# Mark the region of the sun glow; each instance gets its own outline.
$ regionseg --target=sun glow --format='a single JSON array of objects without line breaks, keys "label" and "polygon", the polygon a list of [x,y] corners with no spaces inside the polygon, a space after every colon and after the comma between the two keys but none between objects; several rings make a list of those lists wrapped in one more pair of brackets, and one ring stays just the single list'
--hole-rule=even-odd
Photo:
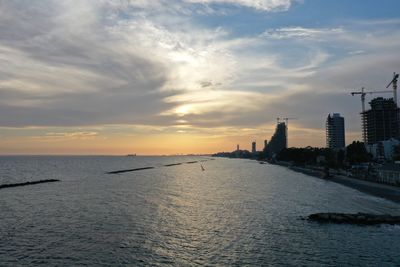
[{"label": "sun glow", "polygon": [[190,105],[182,105],[180,106],[175,109],[175,113],[179,116],[182,117],[190,113],[191,113],[192,109],[192,106]]}]

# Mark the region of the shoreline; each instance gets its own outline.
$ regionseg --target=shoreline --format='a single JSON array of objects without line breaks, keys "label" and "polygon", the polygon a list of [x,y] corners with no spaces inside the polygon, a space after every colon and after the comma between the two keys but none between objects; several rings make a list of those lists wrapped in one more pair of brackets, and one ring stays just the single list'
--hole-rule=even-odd
[{"label": "shoreline", "polygon": [[273,165],[277,165],[288,168],[293,171],[301,173],[321,179],[328,181],[334,182],[357,190],[364,193],[377,197],[383,198],[391,201],[400,204],[400,187],[377,183],[373,182],[349,177],[341,175],[333,174],[328,178],[322,178],[322,172],[302,167],[292,166],[291,165],[284,163],[271,164]]}]

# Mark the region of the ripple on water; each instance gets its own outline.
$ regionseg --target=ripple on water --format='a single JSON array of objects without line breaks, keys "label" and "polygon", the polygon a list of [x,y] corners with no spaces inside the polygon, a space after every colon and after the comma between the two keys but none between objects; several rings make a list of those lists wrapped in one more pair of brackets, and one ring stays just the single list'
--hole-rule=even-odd
[{"label": "ripple on water", "polygon": [[[311,213],[322,212],[355,212],[394,213],[399,212],[399,205],[367,195],[346,187],[290,171],[282,167],[265,164],[261,165],[254,161],[220,159],[203,162],[200,157],[0,157],[0,168],[5,174],[0,182],[21,182],[38,179],[59,179],[64,182],[31,187],[10,189],[0,191],[0,210],[2,217],[0,224],[0,266],[73,265],[107,266],[111,265],[158,266],[179,265],[183,266],[196,265],[224,266],[297,265],[331,266],[346,265],[363,266],[400,265],[397,248],[400,240],[400,226],[386,226],[364,227],[344,225],[323,225],[300,219]],[[139,168],[153,165],[154,169],[116,175],[106,175],[107,171]],[[205,171],[195,161],[202,161]],[[195,163],[175,165],[181,162]]]}]

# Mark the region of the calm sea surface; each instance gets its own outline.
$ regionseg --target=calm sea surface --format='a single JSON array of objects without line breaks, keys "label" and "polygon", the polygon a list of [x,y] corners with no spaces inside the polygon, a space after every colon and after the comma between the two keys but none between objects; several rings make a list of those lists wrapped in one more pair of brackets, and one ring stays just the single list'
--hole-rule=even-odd
[{"label": "calm sea surface", "polygon": [[[197,265],[220,266],[267,266],[272,265],[303,266],[400,266],[400,226],[376,226],[324,225],[300,219],[315,212],[363,212],[400,214],[400,205],[364,194],[341,185],[296,173],[279,166],[262,165],[250,160],[221,159],[211,160],[206,157],[0,157],[0,184],[46,179],[59,179],[63,182],[4,189],[0,190],[0,266],[75,266],[79,265],[102,266],[118,265],[141,266],[192,266]],[[154,169],[114,175],[105,174],[109,171],[150,166]],[[199,160],[209,160],[201,163],[206,171],[201,170],[200,163],[188,164],[166,167],[162,165]]]}]

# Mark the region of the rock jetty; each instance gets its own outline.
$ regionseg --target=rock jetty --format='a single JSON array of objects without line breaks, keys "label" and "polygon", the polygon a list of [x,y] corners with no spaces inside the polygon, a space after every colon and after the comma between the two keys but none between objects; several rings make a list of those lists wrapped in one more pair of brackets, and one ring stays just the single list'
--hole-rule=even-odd
[{"label": "rock jetty", "polygon": [[353,214],[337,213],[315,213],[317,214],[312,214],[308,216],[308,220],[324,223],[350,224],[365,225],[389,224],[393,225],[400,224],[400,216],[384,215],[378,215],[362,213]]},{"label": "rock jetty", "polygon": [[143,170],[154,169],[154,167],[141,167],[143,168],[128,169],[115,171],[107,172],[107,174],[117,174],[129,172],[139,171]]},{"label": "rock jetty", "polygon": [[59,182],[61,180],[53,179],[48,179],[46,180],[32,181],[21,183],[6,184],[0,185],[0,189],[9,188],[25,186],[38,184],[47,183],[55,182]]},{"label": "rock jetty", "polygon": [[174,164],[169,164],[163,165],[166,167],[175,166],[183,164],[181,163],[172,163]]}]

